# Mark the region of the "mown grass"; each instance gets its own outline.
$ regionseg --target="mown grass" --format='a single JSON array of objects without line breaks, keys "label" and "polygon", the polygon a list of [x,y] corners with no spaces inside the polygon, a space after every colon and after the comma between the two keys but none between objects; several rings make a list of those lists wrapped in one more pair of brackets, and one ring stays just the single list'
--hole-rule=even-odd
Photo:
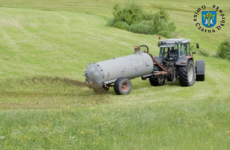
[{"label": "mown grass", "polygon": [[[195,59],[204,59],[206,63],[206,82],[197,82],[191,87],[180,87],[178,82],[172,83],[167,82],[165,86],[157,87],[151,87],[148,81],[143,81],[139,78],[132,80],[133,88],[129,95],[117,96],[111,88],[107,94],[96,94],[85,84],[83,74],[89,62],[96,62],[133,53],[133,46],[144,44],[148,45],[152,54],[157,56],[158,52],[157,44],[158,38],[154,36],[135,34],[106,26],[108,18],[112,16],[111,12],[113,4],[120,1],[50,1],[3,1],[0,5],[0,61],[1,65],[0,72],[0,149],[138,149],[229,149],[230,130],[229,125],[230,104],[229,73],[230,75],[229,61],[210,57],[195,56]],[[218,5],[229,15],[228,1],[213,1],[209,2],[203,1],[197,1],[192,4],[175,1],[154,2],[147,1],[141,5],[154,12],[160,4],[164,5],[170,13],[170,17],[175,21],[178,33],[177,37],[189,38],[194,42],[200,42],[200,47],[213,54],[219,42],[227,36],[228,28],[217,33],[213,36],[203,34],[192,26],[191,22],[194,10],[205,3]]]},{"label": "mown grass", "polygon": [[229,101],[225,100],[220,101],[218,100],[210,99],[205,101],[165,102],[152,102],[139,105],[135,104],[125,105],[107,105],[93,106],[86,108],[79,108],[67,107],[62,109],[48,110],[9,110],[1,111],[1,134],[4,135],[0,141],[2,146],[7,149],[84,149],[173,149],[229,149],[229,134],[230,130],[228,122],[229,122]]}]

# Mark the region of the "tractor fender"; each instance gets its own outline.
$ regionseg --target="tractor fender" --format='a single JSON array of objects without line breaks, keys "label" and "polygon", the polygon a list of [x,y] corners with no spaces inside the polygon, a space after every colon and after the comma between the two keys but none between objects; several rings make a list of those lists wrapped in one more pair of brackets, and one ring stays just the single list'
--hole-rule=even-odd
[{"label": "tractor fender", "polygon": [[192,60],[194,59],[190,56],[183,56],[185,57],[180,57],[176,62],[176,66],[186,66],[188,61],[191,59]]},{"label": "tractor fender", "polygon": [[205,75],[205,61],[203,60],[196,60],[196,74],[199,75]]}]

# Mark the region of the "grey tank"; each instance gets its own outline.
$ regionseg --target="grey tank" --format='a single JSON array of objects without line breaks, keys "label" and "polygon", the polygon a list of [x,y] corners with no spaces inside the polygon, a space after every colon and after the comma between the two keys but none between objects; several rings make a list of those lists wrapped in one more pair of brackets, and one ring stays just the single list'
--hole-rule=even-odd
[{"label": "grey tank", "polygon": [[122,57],[112,59],[96,63],[91,63],[87,66],[87,70],[85,72],[86,82],[96,84],[101,86],[110,84],[115,82],[118,78],[123,77],[130,79],[131,79],[142,76],[147,75],[153,72],[153,63],[152,59],[149,55],[149,54],[142,52],[139,51],[134,54]]}]

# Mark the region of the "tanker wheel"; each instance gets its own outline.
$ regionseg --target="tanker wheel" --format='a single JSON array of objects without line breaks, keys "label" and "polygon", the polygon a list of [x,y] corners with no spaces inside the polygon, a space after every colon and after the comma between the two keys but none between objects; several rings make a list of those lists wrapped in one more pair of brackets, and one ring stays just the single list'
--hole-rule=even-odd
[{"label": "tanker wheel", "polygon": [[132,86],[132,85],[129,79],[125,78],[121,77],[123,78],[118,78],[115,82],[114,86],[114,90],[117,95],[122,95],[129,94],[131,92]]},{"label": "tanker wheel", "polygon": [[159,76],[155,77],[149,78],[149,81],[152,86],[161,86],[165,84],[165,77],[163,76]]},{"label": "tanker wheel", "polygon": [[179,82],[181,86],[192,86],[194,84],[195,78],[195,71],[194,64],[192,60],[190,60],[187,62],[187,66],[179,67]]}]

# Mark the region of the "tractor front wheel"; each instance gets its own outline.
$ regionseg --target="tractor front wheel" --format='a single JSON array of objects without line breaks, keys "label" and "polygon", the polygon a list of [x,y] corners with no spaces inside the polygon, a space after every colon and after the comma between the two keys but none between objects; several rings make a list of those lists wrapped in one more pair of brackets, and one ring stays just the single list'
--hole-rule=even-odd
[{"label": "tractor front wheel", "polygon": [[195,78],[195,69],[194,64],[192,60],[190,60],[187,62],[187,66],[183,66],[179,67],[178,74],[179,72],[178,76],[179,74],[179,81],[181,86],[192,86],[194,84]]},{"label": "tractor front wheel", "polygon": [[165,77],[163,76],[158,76],[150,78],[149,77],[149,81],[152,86],[161,86],[165,84]]},{"label": "tractor front wheel", "polygon": [[132,85],[129,79],[125,78],[121,77],[123,78],[118,78],[115,82],[114,86],[114,90],[117,95],[122,95],[129,94],[131,92],[132,86]]}]

